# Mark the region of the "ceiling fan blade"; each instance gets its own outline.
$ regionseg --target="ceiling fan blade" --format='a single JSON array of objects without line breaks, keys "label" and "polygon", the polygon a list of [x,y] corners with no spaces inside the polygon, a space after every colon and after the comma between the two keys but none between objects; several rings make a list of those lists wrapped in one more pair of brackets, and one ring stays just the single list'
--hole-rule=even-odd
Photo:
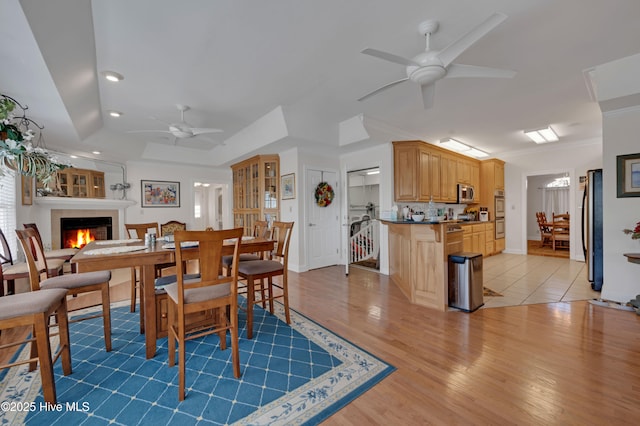
[{"label": "ceiling fan blade", "polygon": [[373,91],[358,99],[358,101],[362,101],[384,90],[406,81],[410,79],[407,77],[402,79],[401,79],[387,84]]},{"label": "ceiling fan blade", "polygon": [[506,14],[499,13],[495,13],[486,20],[477,26],[460,38],[452,43],[441,51],[438,56],[442,63],[446,67],[461,54],[467,49],[492,30],[507,18]]},{"label": "ceiling fan blade", "polygon": [[208,128],[191,128],[191,132],[192,132],[194,136],[197,135],[211,133],[220,133],[224,131],[220,129]]},{"label": "ceiling fan blade", "polygon": [[511,70],[501,69],[480,66],[457,64],[451,64],[447,69],[447,73],[445,78],[464,78],[468,77],[477,78],[513,78],[517,73]]},{"label": "ceiling fan blade", "polygon": [[428,109],[432,107],[434,102],[435,88],[435,83],[427,84],[421,86],[421,90],[424,108]]},{"label": "ceiling fan blade", "polygon": [[419,64],[409,59],[404,58],[400,56],[389,53],[375,49],[368,48],[361,51],[361,53],[376,57],[384,60],[406,66],[419,66]]},{"label": "ceiling fan blade", "polygon": [[134,130],[130,131],[127,131],[127,133],[172,133],[172,132],[165,130]]}]

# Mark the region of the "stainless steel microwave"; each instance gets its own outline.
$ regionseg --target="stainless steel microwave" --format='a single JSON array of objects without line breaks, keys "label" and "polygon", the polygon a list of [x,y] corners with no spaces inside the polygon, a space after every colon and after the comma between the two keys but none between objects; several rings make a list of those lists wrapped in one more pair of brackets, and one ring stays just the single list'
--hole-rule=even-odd
[{"label": "stainless steel microwave", "polygon": [[464,184],[458,184],[458,196],[457,203],[475,203],[475,190],[472,185]]}]

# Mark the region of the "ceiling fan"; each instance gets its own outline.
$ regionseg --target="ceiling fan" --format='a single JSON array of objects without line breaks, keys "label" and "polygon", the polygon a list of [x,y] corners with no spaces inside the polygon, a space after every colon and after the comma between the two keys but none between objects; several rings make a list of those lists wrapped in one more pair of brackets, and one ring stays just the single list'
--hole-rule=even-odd
[{"label": "ceiling fan", "polygon": [[189,105],[177,104],[176,107],[181,113],[181,121],[176,123],[168,123],[153,117],[152,118],[168,126],[169,130],[143,130],[131,131],[128,133],[146,133],[150,132],[157,133],[167,133],[174,136],[174,145],[178,139],[183,139],[192,138],[199,135],[211,133],[218,133],[223,132],[223,130],[212,128],[199,128],[193,127],[184,120],[184,113],[190,109]]},{"label": "ceiling fan", "polygon": [[384,90],[409,80],[419,84],[421,88],[423,102],[425,109],[430,108],[433,104],[436,81],[442,78],[481,77],[488,78],[512,78],[516,75],[515,71],[478,66],[458,64],[452,63],[457,57],[505,20],[507,16],[501,13],[496,13],[474,28],[466,34],[440,51],[430,49],[430,36],[438,30],[438,22],[433,20],[424,21],[419,26],[419,32],[426,37],[426,47],[425,51],[409,59],[379,50],[369,48],[362,50],[362,53],[405,66],[407,77],[387,84],[358,99],[358,101],[362,101]]}]

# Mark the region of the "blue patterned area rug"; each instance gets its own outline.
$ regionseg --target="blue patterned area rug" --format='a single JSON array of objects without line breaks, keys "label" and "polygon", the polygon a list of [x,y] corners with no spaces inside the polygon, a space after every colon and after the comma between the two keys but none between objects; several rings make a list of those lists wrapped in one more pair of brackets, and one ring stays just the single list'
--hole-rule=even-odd
[{"label": "blue patterned area rug", "polygon": [[[113,424],[124,425],[147,424],[209,424],[213,425],[242,424],[264,425],[291,424],[318,424],[366,391],[396,369],[294,311],[291,311],[291,327],[285,323],[282,305],[276,303],[277,315],[271,315],[259,308],[254,309],[254,339],[246,340],[245,314],[240,310],[240,358],[242,375],[240,379],[233,378],[229,337],[227,350],[221,352],[217,334],[187,342],[186,396],[184,402],[178,402],[177,367],[169,368],[167,362],[167,338],[159,339],[156,357],[145,360],[144,336],[139,334],[138,313],[130,313],[127,306],[112,307],[112,353],[105,352],[100,317],[70,325],[73,374],[64,377],[58,360],[55,365],[58,406],[48,410],[44,409],[39,370],[29,373],[26,365],[9,369],[0,383],[0,422],[4,424]],[[29,351],[26,347],[19,356],[26,357]]]}]

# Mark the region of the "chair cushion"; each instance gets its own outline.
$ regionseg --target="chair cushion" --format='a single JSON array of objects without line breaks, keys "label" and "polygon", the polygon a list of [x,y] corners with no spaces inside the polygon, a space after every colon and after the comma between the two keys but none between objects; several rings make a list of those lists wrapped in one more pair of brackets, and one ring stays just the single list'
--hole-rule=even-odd
[{"label": "chair cushion", "polygon": [[283,266],[280,262],[271,260],[253,260],[255,261],[250,261],[239,263],[238,269],[238,273],[243,276],[248,275],[257,275],[267,273],[271,273],[283,270]]},{"label": "chair cushion", "polygon": [[0,297],[0,320],[9,319],[31,314],[42,313],[47,311],[59,304],[61,299],[67,296],[67,289],[51,289],[22,293]]},{"label": "chair cushion", "polygon": [[25,274],[28,276],[29,272],[29,268],[27,263],[18,263],[13,265],[7,264],[2,265],[3,274],[7,280],[9,275],[21,275]]},{"label": "chair cushion", "polygon": [[[230,283],[224,283],[226,284],[213,285],[185,290],[184,299],[185,304],[201,302],[218,298],[225,297],[231,294]],[[170,298],[176,303],[178,302],[178,287],[177,283],[166,285],[165,290]],[[199,278],[194,280],[189,280],[190,283],[199,282]]]},{"label": "chair cushion", "polygon": [[[168,285],[177,282],[177,275],[169,275],[167,276],[160,277],[155,280],[155,286],[160,287]],[[185,281],[189,282],[194,280],[198,280],[200,278],[200,274],[185,274],[184,277]]]},{"label": "chair cushion", "polygon": [[49,259],[60,258],[69,258],[75,255],[79,250],[80,249],[70,248],[66,248],[64,249],[60,249],[47,251],[43,254],[45,254],[45,258]]},{"label": "chair cushion", "polygon": [[[239,262],[251,261],[256,260],[261,260],[260,256],[253,254],[240,254],[239,258]],[[233,255],[222,256],[222,264],[227,267],[231,265],[233,261]]]},{"label": "chair cushion", "polygon": [[93,272],[75,273],[53,277],[43,280],[40,284],[41,289],[62,288],[67,289],[71,289],[107,282],[111,279],[111,271],[97,271]]},{"label": "chair cushion", "polygon": [[66,260],[61,258],[54,258],[50,259],[47,259],[46,261],[48,269],[51,270],[62,268]]}]

